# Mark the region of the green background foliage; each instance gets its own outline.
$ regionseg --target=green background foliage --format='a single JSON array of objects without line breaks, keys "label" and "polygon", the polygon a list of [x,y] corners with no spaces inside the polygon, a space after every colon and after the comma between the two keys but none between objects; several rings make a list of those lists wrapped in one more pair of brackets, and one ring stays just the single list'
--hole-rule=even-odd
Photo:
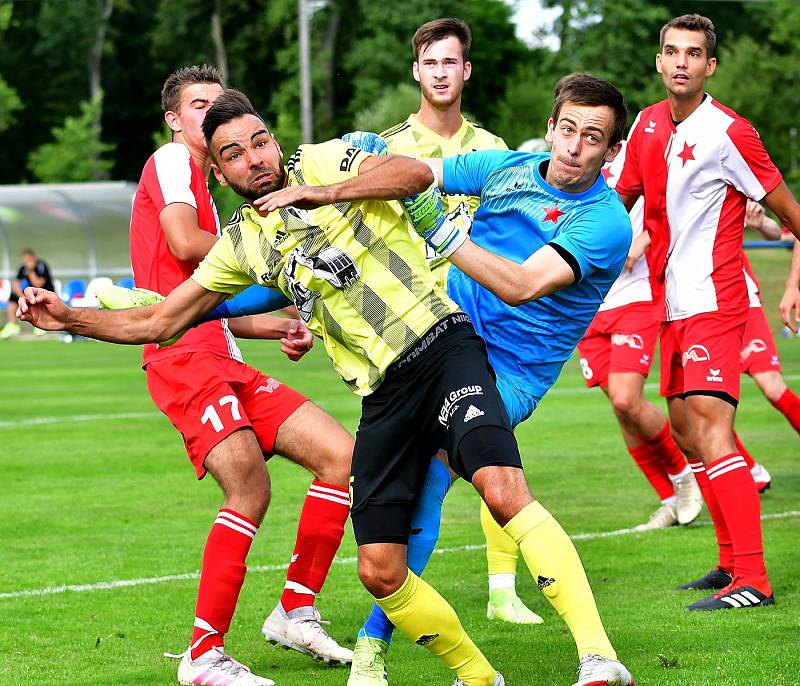
[{"label": "green background foliage", "polygon": [[[664,96],[654,65],[659,27],[670,17],[690,11],[703,12],[715,20],[719,41],[717,74],[709,81],[710,93],[751,120],[762,135],[774,160],[790,180],[797,176],[796,114],[800,108],[800,91],[795,85],[800,59],[800,3],[790,0],[728,2],[669,0],[541,0],[544,6],[562,10],[555,22],[528,45],[516,38],[511,5],[501,0],[408,0],[402,4],[369,0],[318,0],[310,2],[314,137],[318,142],[365,125],[377,129],[405,118],[416,105],[410,38],[418,24],[439,16],[458,16],[470,23],[473,33],[473,76],[466,86],[464,108],[480,123],[505,138],[510,147],[544,132],[553,84],[568,71],[591,71],[612,80],[625,93],[633,117],[638,109]],[[89,131],[99,142],[110,144],[94,160],[108,162],[110,178],[135,180],[153,146],[153,134],[161,129],[159,90],[165,76],[176,67],[199,62],[227,63],[229,85],[245,90],[278,134],[287,154],[300,142],[297,0],[136,0],[42,0],[38,2],[0,1],[0,143],[6,153],[0,158],[0,184],[33,181],[43,161],[28,161],[34,150],[53,140],[53,130],[64,130],[67,117],[80,118],[82,104],[91,100],[88,62],[103,24],[100,77],[104,98],[99,113],[101,128]],[[60,158],[50,166],[66,170],[72,163],[67,144],[45,149]],[[102,165],[65,178],[95,178],[104,174]],[[218,42],[212,38],[212,19],[217,19],[222,33]],[[109,3],[114,9],[104,25],[100,7]]]}]

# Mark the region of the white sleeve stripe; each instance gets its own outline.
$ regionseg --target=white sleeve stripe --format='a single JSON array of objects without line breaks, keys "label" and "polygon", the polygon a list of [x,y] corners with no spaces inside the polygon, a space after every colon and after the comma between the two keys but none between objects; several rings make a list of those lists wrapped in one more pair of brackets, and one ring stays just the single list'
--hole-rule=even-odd
[{"label": "white sleeve stripe", "polygon": [[185,203],[197,209],[197,201],[191,189],[191,171],[189,149],[180,144],[169,144],[158,149],[154,155],[154,162],[156,174],[165,206],[175,203]]}]

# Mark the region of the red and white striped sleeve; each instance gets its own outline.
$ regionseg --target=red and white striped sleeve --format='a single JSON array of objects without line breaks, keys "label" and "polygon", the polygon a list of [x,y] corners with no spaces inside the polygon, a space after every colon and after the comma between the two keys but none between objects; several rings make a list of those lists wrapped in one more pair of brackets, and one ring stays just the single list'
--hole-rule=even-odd
[{"label": "red and white striped sleeve", "polygon": [[723,141],[723,148],[721,152],[721,166],[724,180],[745,195],[755,200],[760,200],[768,193],[776,188],[782,181],[782,175],[770,158],[755,128],[746,120],[737,116],[726,131],[727,137]]},{"label": "red and white striped sleeve", "polygon": [[175,203],[183,203],[197,209],[197,201],[191,187],[192,179],[192,170],[190,162],[190,152],[186,146],[176,143],[172,143],[163,146],[156,151],[152,157],[153,165],[148,171],[146,183],[157,212],[161,212],[166,206]]}]

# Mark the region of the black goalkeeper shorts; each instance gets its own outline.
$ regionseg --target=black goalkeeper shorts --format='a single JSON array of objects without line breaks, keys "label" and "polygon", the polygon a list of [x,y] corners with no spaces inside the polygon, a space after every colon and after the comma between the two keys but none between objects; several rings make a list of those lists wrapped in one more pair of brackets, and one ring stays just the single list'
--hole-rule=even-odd
[{"label": "black goalkeeper shorts", "polygon": [[391,366],[378,389],[362,400],[362,415],[357,433],[351,473],[352,520],[356,543],[407,543],[412,515],[432,457],[441,448],[447,449],[452,469],[468,482],[479,468],[490,465],[522,467],[518,450],[482,450],[472,456],[459,453],[460,440],[468,433],[485,426],[498,427],[514,436],[489,363],[484,342],[475,332],[467,314],[457,313],[443,319],[428,331],[413,348]]}]

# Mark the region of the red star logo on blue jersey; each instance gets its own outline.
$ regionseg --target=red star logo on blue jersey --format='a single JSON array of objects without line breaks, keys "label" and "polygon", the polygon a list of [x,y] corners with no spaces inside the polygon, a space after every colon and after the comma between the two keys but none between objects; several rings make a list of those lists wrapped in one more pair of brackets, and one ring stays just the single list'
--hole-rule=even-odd
[{"label": "red star logo on blue jersey", "polygon": [[550,208],[545,207],[545,216],[543,220],[545,222],[552,221],[554,224],[558,222],[559,218],[566,214],[558,209],[558,204],[556,203],[554,207]]},{"label": "red star logo on blue jersey", "polygon": [[686,162],[690,160],[695,160],[695,157],[693,155],[693,151],[696,145],[690,145],[686,142],[684,142],[684,146],[682,151],[676,155],[683,160],[682,167],[685,167]]}]

